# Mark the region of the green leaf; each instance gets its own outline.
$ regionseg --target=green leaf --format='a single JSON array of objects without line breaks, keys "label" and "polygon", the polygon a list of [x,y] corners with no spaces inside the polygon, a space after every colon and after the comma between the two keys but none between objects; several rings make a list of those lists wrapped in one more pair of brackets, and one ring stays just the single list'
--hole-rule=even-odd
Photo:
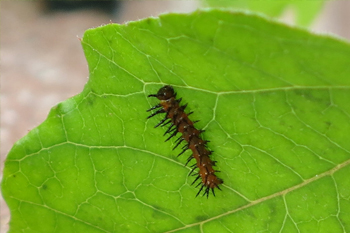
[{"label": "green leaf", "polygon": [[316,0],[312,1],[298,0],[266,0],[262,1],[242,0],[203,0],[203,4],[213,7],[229,7],[235,9],[251,10],[252,11],[260,12],[272,17],[278,17],[282,15],[282,13],[288,9],[291,9],[295,15],[295,24],[303,26],[309,26],[322,9],[326,0]]},{"label": "green leaf", "polygon": [[[47,119],[15,144],[6,160],[2,185],[2,193],[11,210],[10,232],[263,232],[350,232],[350,104],[350,44],[331,37],[313,35],[308,32],[278,24],[257,16],[216,10],[208,10],[185,14],[170,14],[121,25],[111,24],[86,31],[82,43],[89,64],[90,78],[82,93],[53,107]],[[148,108],[159,102],[146,96],[156,92],[164,84],[173,85],[179,95],[188,105],[188,111],[194,111],[190,119],[201,121],[196,126],[207,131],[203,134],[213,152],[212,158],[216,160],[220,178],[224,180],[221,192],[216,190],[216,197],[194,197],[199,189],[190,185],[195,178],[186,176],[191,168],[183,166],[190,152],[177,158],[180,149],[171,151],[175,139],[164,143],[164,128],[152,128],[162,117],[156,117],[146,120]]]}]

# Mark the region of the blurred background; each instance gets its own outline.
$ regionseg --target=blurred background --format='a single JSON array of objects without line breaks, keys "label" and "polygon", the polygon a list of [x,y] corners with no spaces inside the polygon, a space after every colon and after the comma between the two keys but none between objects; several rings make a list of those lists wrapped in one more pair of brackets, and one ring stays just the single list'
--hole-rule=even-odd
[{"label": "blurred background", "polygon": [[[79,39],[87,29],[110,23],[122,23],[168,12],[191,12],[204,4],[198,1],[106,1],[0,1],[0,48],[1,90],[1,164],[1,180],[5,157],[14,143],[45,120],[50,109],[58,103],[82,91],[84,85],[88,79],[88,68]],[[332,34],[350,40],[350,1],[346,0],[325,1],[321,11],[312,22],[309,28],[316,33]],[[0,197],[0,232],[7,232],[10,217],[9,211],[3,199]],[[287,8],[278,16],[279,20],[292,24],[295,20],[296,16],[292,9]]]}]

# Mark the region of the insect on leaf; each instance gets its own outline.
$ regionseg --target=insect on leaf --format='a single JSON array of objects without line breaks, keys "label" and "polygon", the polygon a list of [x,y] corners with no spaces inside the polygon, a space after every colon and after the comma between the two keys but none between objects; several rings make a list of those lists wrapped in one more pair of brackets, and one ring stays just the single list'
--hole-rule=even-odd
[{"label": "insect on leaf", "polygon": [[[11,210],[10,232],[240,232],[350,232],[350,104],[350,43],[331,37],[316,35],[253,15],[216,10],[205,10],[187,14],[169,14],[121,25],[111,24],[86,31],[82,41],[90,72],[89,81],[81,93],[53,107],[45,121],[15,144],[6,159],[2,185],[2,193]],[[204,129],[203,140],[208,140],[213,159],[224,183],[220,185],[222,192],[216,192],[216,197],[195,197],[197,189],[190,185],[194,178],[187,176],[191,168],[185,165],[189,152],[177,157],[182,148],[173,149],[176,139],[164,142],[164,129],[153,127],[163,118],[159,115],[146,120],[149,114],[145,111],[160,102],[155,98],[146,98],[167,84],[173,86],[187,108],[199,129]]]}]

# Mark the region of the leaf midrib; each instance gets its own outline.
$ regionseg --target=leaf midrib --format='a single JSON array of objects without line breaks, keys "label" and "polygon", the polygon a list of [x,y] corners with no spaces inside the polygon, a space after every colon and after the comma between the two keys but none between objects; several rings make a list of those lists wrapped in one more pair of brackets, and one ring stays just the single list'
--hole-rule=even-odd
[{"label": "leaf midrib", "polygon": [[[176,232],[177,231],[204,224],[214,220],[240,211],[259,204],[265,201],[272,199],[276,197],[283,196],[307,185],[327,176],[331,176],[336,172],[349,165],[350,165],[350,159],[349,159],[331,169],[306,180],[299,184],[281,191],[262,198],[256,200],[249,203],[238,208],[224,213],[208,219],[203,221],[187,225],[186,226],[168,231],[166,233]],[[223,186],[225,186],[224,183]]]}]

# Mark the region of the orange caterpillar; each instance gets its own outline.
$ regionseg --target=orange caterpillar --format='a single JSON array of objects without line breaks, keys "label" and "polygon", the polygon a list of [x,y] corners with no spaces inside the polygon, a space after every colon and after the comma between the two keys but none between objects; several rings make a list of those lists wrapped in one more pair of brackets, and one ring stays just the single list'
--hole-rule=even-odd
[{"label": "orange caterpillar", "polygon": [[159,90],[157,94],[148,95],[148,97],[155,97],[159,99],[160,103],[146,111],[148,112],[157,108],[157,111],[150,115],[147,119],[161,113],[166,113],[165,117],[155,127],[171,124],[163,135],[170,134],[166,141],[175,136],[179,131],[182,135],[175,141],[176,144],[174,149],[183,141],[188,142],[182,147],[183,151],[178,156],[184,153],[188,149],[192,150],[192,155],[187,159],[186,166],[193,158],[196,160],[196,164],[192,165],[192,169],[189,175],[191,175],[196,168],[199,168],[198,174],[192,185],[201,178],[201,180],[196,187],[202,185],[196,196],[198,196],[202,191],[204,189],[203,195],[209,196],[209,190],[211,189],[214,196],[215,196],[214,188],[220,189],[219,185],[223,183],[223,180],[219,178],[215,175],[216,170],[212,169],[216,162],[211,160],[209,156],[211,155],[212,151],[208,150],[206,146],[208,141],[201,139],[200,134],[205,130],[199,130],[195,128],[194,123],[199,122],[197,121],[193,122],[187,117],[194,112],[187,114],[184,111],[187,105],[187,104],[180,106],[181,98],[176,100],[176,94],[172,86],[166,85]]}]

